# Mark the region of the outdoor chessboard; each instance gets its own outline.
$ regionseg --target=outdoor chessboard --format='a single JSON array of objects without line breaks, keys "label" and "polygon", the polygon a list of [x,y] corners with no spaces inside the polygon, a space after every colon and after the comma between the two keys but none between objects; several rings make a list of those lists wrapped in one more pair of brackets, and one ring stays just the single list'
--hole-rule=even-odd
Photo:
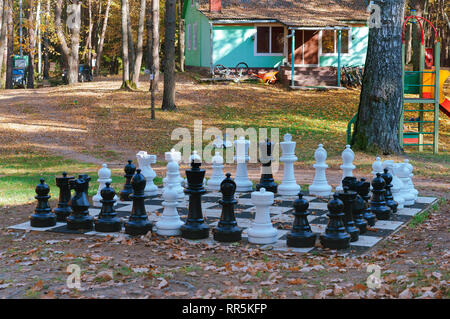
[{"label": "outdoor chessboard", "polygon": [[[365,233],[359,236],[359,240],[351,243],[349,249],[341,251],[362,254],[395,232],[415,215],[425,210],[438,199],[432,197],[418,197],[416,204],[400,209],[388,221],[379,221]],[[282,196],[276,194],[274,203],[270,208],[272,222],[278,231],[278,240],[275,244],[259,245],[250,245],[263,248],[270,246],[275,250],[299,252],[311,252],[319,248],[297,248],[287,247],[286,242],[287,233],[291,230],[294,218],[293,213],[293,201],[298,197],[294,196],[290,197]],[[246,193],[235,193],[238,203],[235,207],[235,213],[238,226],[243,229],[241,245],[249,244],[247,238],[247,229],[251,224],[255,214],[255,207],[251,201],[251,192]],[[309,201],[309,209],[311,213],[308,218],[312,231],[319,234],[324,233],[329,220],[327,216],[327,205],[328,199],[310,196],[305,192],[304,198]],[[54,227],[40,228],[31,227],[29,221],[9,227],[11,229],[41,231],[59,233],[66,233],[103,236],[129,236],[124,233],[124,227],[120,233],[102,233],[94,231],[69,230],[64,223],[58,222]],[[212,228],[216,226],[221,216],[221,207],[218,202],[222,195],[218,192],[207,192],[202,198],[202,206],[205,220]],[[160,187],[158,196],[150,197],[145,200],[145,205],[150,221],[155,222],[159,220],[163,210],[161,194],[162,189]],[[119,217],[125,222],[132,211],[132,202],[119,202],[115,208]],[[188,196],[183,200],[179,201],[177,208],[181,219],[185,222],[188,212]],[[89,211],[92,216],[97,216],[101,208],[90,208]],[[210,237],[199,241],[217,243],[213,239],[211,230]]]}]

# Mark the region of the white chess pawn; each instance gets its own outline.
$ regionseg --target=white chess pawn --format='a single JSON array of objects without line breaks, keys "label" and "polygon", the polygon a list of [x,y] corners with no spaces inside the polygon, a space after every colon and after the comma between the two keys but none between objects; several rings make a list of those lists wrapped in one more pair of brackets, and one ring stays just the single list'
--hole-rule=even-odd
[{"label": "white chess pawn", "polygon": [[184,199],[185,196],[183,187],[181,185],[181,177],[179,171],[179,166],[176,160],[176,156],[177,155],[172,152],[165,152],[165,158],[168,162],[167,166],[167,170],[165,182],[164,189],[172,187],[175,191],[177,194],[177,199]]},{"label": "white chess pawn", "polygon": [[372,172],[371,172],[374,178],[378,177],[377,176],[376,174],[378,173],[383,174],[383,165],[380,157],[376,157],[376,161],[372,164]]},{"label": "white chess pawn", "polygon": [[326,197],[331,195],[332,188],[328,183],[326,178],[326,174],[325,172],[328,166],[325,162],[327,157],[327,153],[322,144],[320,144],[316,150],[314,155],[316,162],[313,166],[315,169],[315,174],[313,184],[309,186],[309,194],[313,195]]},{"label": "white chess pawn", "polygon": [[395,166],[395,170],[396,174],[402,182],[403,184],[400,193],[404,199],[405,201],[404,205],[409,206],[414,205],[415,202],[414,195],[410,190],[408,186],[409,177],[410,171],[406,163],[397,163]]},{"label": "white chess pawn", "polygon": [[418,196],[418,192],[419,193],[417,189],[415,189],[412,179],[412,178],[414,175],[413,173],[412,175],[413,168],[408,159],[405,159],[404,162],[410,173],[409,176],[408,184],[408,188],[413,195],[414,195],[414,199],[417,200]]},{"label": "white chess pawn", "polygon": [[164,208],[161,218],[155,225],[157,235],[168,236],[177,236],[181,234],[180,228],[183,224],[179,216],[177,209],[177,194],[175,190],[171,186],[165,188],[162,195],[164,200],[162,204]]},{"label": "white chess pawn", "polygon": [[[181,152],[177,151],[174,151],[176,150],[172,148],[170,152],[165,152],[167,153],[171,153],[171,158],[179,165],[181,161]],[[186,180],[181,177],[179,170],[178,171],[178,175],[177,179],[178,179],[181,185],[181,187],[184,187],[186,182]],[[167,177],[164,177],[163,180],[163,186],[165,186],[167,179]],[[167,161],[167,158],[166,159]]]},{"label": "white chess pawn", "polygon": [[224,160],[222,156],[221,157],[220,152],[216,151],[215,154],[212,159],[212,173],[211,177],[207,182],[207,188],[208,190],[212,190],[219,191],[220,189],[220,185],[221,183],[225,178],[223,170],[224,166]]},{"label": "white chess pawn", "polygon": [[[97,193],[92,198],[94,207],[102,207],[102,203],[100,201],[102,200],[101,191],[106,185],[107,182],[111,183],[112,182],[111,175],[111,171],[107,166],[107,164],[102,164],[102,168],[99,169],[98,173],[98,177],[100,177],[96,180],[99,182],[99,185]],[[115,196],[114,198],[117,202],[118,198],[119,197]],[[116,201],[115,206],[117,203]]]},{"label": "white chess pawn", "polygon": [[274,203],[274,193],[266,191],[265,188],[261,188],[260,191],[250,193],[252,202],[256,209],[255,218],[247,232],[248,236],[248,242],[256,244],[266,244],[275,243],[277,240],[277,230],[273,226],[271,222],[270,215],[270,211],[269,207]]},{"label": "white chess pawn", "polygon": [[250,159],[248,155],[249,151],[250,141],[245,139],[241,136],[239,139],[234,142],[235,146],[236,156],[234,156],[234,160],[237,162],[236,175],[235,173],[236,192],[245,192],[253,190],[253,183],[249,180],[247,170],[247,163]]},{"label": "white chess pawn", "polygon": [[278,193],[283,196],[294,196],[298,194],[300,190],[300,186],[296,183],[294,168],[294,162],[298,159],[295,155],[296,142],[292,140],[292,136],[289,134],[284,134],[284,141],[279,143],[282,151],[282,155],[280,158],[284,165],[283,179],[281,184],[278,187]]},{"label": "white chess pawn", "polygon": [[141,173],[146,179],[146,186],[144,190],[145,196],[154,196],[158,194],[158,188],[153,181],[156,176],[156,174],[150,165],[156,163],[156,155],[150,155],[145,151],[139,151],[136,155],[139,167],[141,169]]},{"label": "white chess pawn", "polygon": [[392,186],[391,190],[395,201],[398,203],[398,209],[404,208],[404,205],[405,201],[402,195],[401,194],[401,189],[403,185],[402,181],[396,176],[394,168],[395,164],[393,160],[385,160],[383,163],[383,169],[387,168],[389,173],[393,176],[391,184],[392,184]]},{"label": "white chess pawn", "polygon": [[340,185],[336,188],[336,191],[343,191],[343,188],[342,181],[345,177],[352,176],[353,176],[353,171],[356,167],[357,166],[353,165],[353,161],[355,157],[354,152],[351,150],[350,145],[346,145],[346,149],[342,152],[342,157],[343,163],[340,167],[343,173]]}]

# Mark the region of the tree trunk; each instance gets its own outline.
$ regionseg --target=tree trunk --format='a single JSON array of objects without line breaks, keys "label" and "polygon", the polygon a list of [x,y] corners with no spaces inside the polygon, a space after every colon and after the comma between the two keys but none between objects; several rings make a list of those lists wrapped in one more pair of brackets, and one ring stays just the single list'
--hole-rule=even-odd
[{"label": "tree trunk", "polygon": [[50,22],[50,0],[47,0],[45,16],[45,22],[47,26],[45,29],[44,38],[43,37],[44,47],[44,59],[43,78],[48,80],[49,76],[49,67],[50,69],[49,56],[50,52],[49,51],[49,38],[48,25]]},{"label": "tree trunk", "polygon": [[127,4],[128,0],[121,0],[121,13],[122,45],[122,58],[123,70],[123,74],[122,78],[123,78],[122,88],[129,88],[129,79],[130,81],[129,74],[129,58],[128,53],[129,55],[128,42],[128,37]]},{"label": "tree trunk", "polygon": [[[126,10],[127,8],[127,25],[128,39],[129,59],[129,69],[130,73],[129,78],[132,79],[133,77],[134,66],[135,58],[135,54],[134,41],[133,37],[131,20],[130,16],[129,1],[131,0],[128,0]],[[134,86],[134,84],[131,85]]]},{"label": "tree trunk", "polygon": [[7,23],[8,27],[7,33],[8,32],[7,39],[8,37],[7,48],[7,58],[6,79],[5,88],[7,89],[11,89],[13,88],[12,79],[12,72],[13,66],[12,62],[12,57],[14,53],[14,46],[13,48],[14,42],[14,28],[13,19],[12,4],[12,0],[8,0],[4,2],[6,3],[4,4],[8,6],[7,11],[8,9],[8,13],[7,15],[8,19]]},{"label": "tree trunk", "polygon": [[164,51],[164,87],[162,109],[165,110],[176,110],[175,99],[175,47],[176,19],[176,0],[166,0],[165,11],[165,28]]},{"label": "tree trunk", "polygon": [[151,70],[152,66],[152,7],[151,3],[148,4],[146,8],[146,30],[147,40],[145,52],[145,61],[146,69]]},{"label": "tree trunk", "polygon": [[88,31],[88,35],[86,40],[87,54],[87,63],[91,69],[92,65],[92,32],[93,28],[92,9],[92,0],[89,0],[88,3],[88,16],[89,22]]},{"label": "tree trunk", "polygon": [[140,71],[142,62],[143,50],[143,39],[145,22],[146,8],[146,0],[140,0],[140,10],[139,23],[137,37],[136,59],[135,59],[133,75],[133,82],[136,86],[137,88],[139,81]]},{"label": "tree trunk", "polygon": [[179,29],[178,46],[178,50],[180,65],[180,71],[183,72],[185,71],[185,36],[184,23],[184,19],[182,19],[182,14],[183,10],[184,0],[180,0],[179,5]]},{"label": "tree trunk", "polygon": [[7,14],[8,12],[6,4],[5,6],[3,0],[0,0],[0,53],[0,77],[3,73],[3,69],[4,53],[7,46]]},{"label": "tree trunk", "polygon": [[100,71],[101,61],[102,58],[104,41],[108,22],[109,11],[110,9],[111,0],[108,0],[107,2],[105,14],[102,29],[101,35],[99,41],[97,56],[96,67],[96,75],[98,75]]},{"label": "tree trunk", "polygon": [[381,28],[369,28],[369,39],[365,69],[358,111],[358,115],[352,140],[353,148],[369,151],[380,152],[384,154],[397,154],[402,152],[398,137],[399,124],[403,98],[402,93],[402,60],[401,37],[404,7],[404,0],[378,0],[374,2],[381,7]]},{"label": "tree trunk", "polygon": [[154,90],[157,91],[159,90],[159,77],[160,69],[159,48],[160,43],[159,29],[159,25],[160,21],[159,12],[160,8],[159,4],[159,0],[152,0],[152,60],[154,72]]},{"label": "tree trunk", "polygon": [[[411,61],[413,65],[413,70],[419,70],[420,60],[420,52],[421,36],[421,32],[418,21],[412,25],[411,39],[412,47],[412,52]],[[410,0],[410,7],[416,10],[415,16],[422,16],[423,14],[424,4],[424,0]],[[414,22],[416,20],[409,20]]]},{"label": "tree trunk", "polygon": [[[72,29],[71,38],[70,60],[69,61],[69,84],[76,83],[78,82],[78,75],[79,55],[80,33],[81,26],[76,23]],[[81,1],[75,0],[71,3],[76,6],[76,9],[79,15],[81,11]]]},{"label": "tree trunk", "polygon": [[35,66],[34,59],[35,53],[34,55],[36,39],[35,38],[35,21],[34,16],[35,12],[34,7],[33,5],[29,10],[28,25],[27,34],[28,32],[28,57],[29,59],[28,63],[27,84],[27,88],[34,88],[34,74]]}]

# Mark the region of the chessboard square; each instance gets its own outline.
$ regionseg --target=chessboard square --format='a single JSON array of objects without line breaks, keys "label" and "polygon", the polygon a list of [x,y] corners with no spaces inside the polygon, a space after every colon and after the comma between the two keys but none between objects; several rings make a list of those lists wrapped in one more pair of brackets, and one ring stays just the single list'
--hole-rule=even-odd
[{"label": "chessboard square", "polygon": [[67,223],[57,222],[55,226],[47,227],[33,227],[30,225],[30,221],[28,221],[23,223],[11,226],[8,227],[8,229],[22,230],[29,231],[47,231],[55,228],[61,226],[65,225]]},{"label": "chessboard square", "polygon": [[205,209],[209,209],[207,208],[215,206],[218,204],[214,202],[202,202],[202,208]]},{"label": "chessboard square", "polygon": [[425,204],[429,204],[435,201],[436,201],[437,198],[433,197],[421,197],[419,196],[416,200],[415,202],[418,203]]},{"label": "chessboard square", "polygon": [[124,201],[118,200],[116,203],[116,205],[122,205],[126,206],[132,204],[132,201]]},{"label": "chessboard square", "polygon": [[[292,207],[273,206],[272,206],[270,206],[269,209],[271,215],[276,215],[281,214],[288,211],[292,209]],[[242,208],[246,210],[244,211],[251,212],[256,212],[256,207],[253,206],[249,208]]]},{"label": "chessboard square", "polygon": [[238,204],[243,205],[247,205],[252,206],[253,204],[251,199],[249,198],[239,198],[238,200]]},{"label": "chessboard square", "polygon": [[[287,240],[278,240],[276,243],[272,244],[269,245],[272,246],[274,250],[279,251],[289,251],[299,253],[307,253],[314,249],[314,247],[302,248],[288,247],[286,241]],[[264,247],[263,245],[262,249]]]},{"label": "chessboard square", "polygon": [[326,211],[327,209],[327,203],[317,202],[311,202],[310,201],[308,210],[322,210]]},{"label": "chessboard square", "polygon": [[204,198],[211,197],[221,198],[222,196],[223,195],[219,192],[215,191],[210,191],[212,192],[209,192],[203,196]]},{"label": "chessboard square", "polygon": [[403,222],[386,220],[377,220],[377,221],[373,227],[379,229],[395,230],[403,224]]},{"label": "chessboard square", "polygon": [[205,209],[203,213],[205,217],[206,216],[209,217],[213,217],[220,218],[222,211],[219,209]]},{"label": "chessboard square", "polygon": [[418,213],[422,211],[422,209],[414,208],[410,208],[406,207],[397,210],[397,214],[400,215],[414,216]]},{"label": "chessboard square", "polygon": [[[325,216],[308,215],[308,221],[309,221],[311,225],[311,223],[323,225],[327,225],[329,221],[329,218]],[[310,221],[310,217],[313,216],[314,218],[313,217]]]},{"label": "chessboard square", "polygon": [[130,205],[123,206],[114,210],[117,212],[131,212],[132,210],[132,204]]},{"label": "chessboard square", "polygon": [[89,215],[94,216],[98,216],[99,212],[100,214],[101,209],[93,208],[89,208]]},{"label": "chessboard square", "polygon": [[282,230],[278,229],[277,232],[277,238],[279,239],[286,235],[289,231],[290,230]]},{"label": "chessboard square", "polygon": [[105,232],[89,231],[90,232],[86,232],[85,235],[101,236],[108,237],[106,236],[114,237],[118,237],[123,236],[123,237],[127,236],[123,233],[119,232]]},{"label": "chessboard square", "polygon": [[238,226],[238,227],[245,228],[243,227],[247,228],[251,226],[252,221],[250,219],[244,218],[236,218],[236,219]]},{"label": "chessboard square", "polygon": [[351,242],[350,245],[353,246],[371,247],[378,243],[381,239],[382,241],[382,237],[360,235],[358,240],[354,242]]},{"label": "chessboard square", "polygon": [[145,205],[146,212],[149,213],[154,212],[159,210],[164,207],[158,205]]},{"label": "chessboard square", "polygon": [[303,199],[305,199],[309,202],[311,202],[317,198],[313,196],[303,196]]},{"label": "chessboard square", "polygon": [[311,230],[313,233],[317,233],[320,234],[325,233],[327,225],[325,224],[311,224],[310,227],[311,225]]}]

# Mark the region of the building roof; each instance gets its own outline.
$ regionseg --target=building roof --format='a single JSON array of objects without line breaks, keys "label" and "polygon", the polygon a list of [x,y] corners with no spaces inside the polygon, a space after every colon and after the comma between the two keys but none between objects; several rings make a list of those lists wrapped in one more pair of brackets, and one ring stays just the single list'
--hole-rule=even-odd
[{"label": "building roof", "polygon": [[368,17],[365,0],[293,0],[222,0],[222,11],[215,13],[209,12],[209,0],[198,0],[198,8],[205,16],[211,20],[276,20],[288,26],[339,26],[346,25],[345,21],[365,21]]}]

